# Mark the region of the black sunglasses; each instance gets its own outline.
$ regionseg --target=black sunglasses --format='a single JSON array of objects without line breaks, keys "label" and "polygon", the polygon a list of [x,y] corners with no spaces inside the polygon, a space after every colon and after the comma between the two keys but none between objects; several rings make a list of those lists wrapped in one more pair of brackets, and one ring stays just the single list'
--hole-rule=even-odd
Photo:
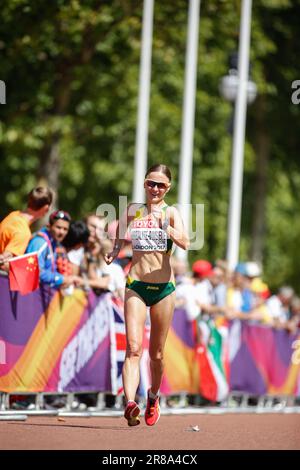
[{"label": "black sunglasses", "polygon": [[162,182],[158,182],[150,180],[146,180],[146,185],[150,188],[155,188],[156,185],[158,188],[159,189],[167,189],[168,186],[164,183]]}]

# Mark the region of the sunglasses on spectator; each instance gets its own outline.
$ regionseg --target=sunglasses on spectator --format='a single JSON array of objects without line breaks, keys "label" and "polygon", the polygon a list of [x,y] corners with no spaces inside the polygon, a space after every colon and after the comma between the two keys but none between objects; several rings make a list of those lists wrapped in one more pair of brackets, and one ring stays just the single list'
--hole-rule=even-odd
[{"label": "sunglasses on spectator", "polygon": [[146,180],[146,185],[150,188],[155,188],[157,185],[158,189],[167,189],[168,187],[168,185],[162,182],[158,182],[150,180]]},{"label": "sunglasses on spectator", "polygon": [[49,220],[49,221],[53,223],[54,221],[59,220],[64,220],[68,222],[71,222],[71,217],[69,213],[65,211],[59,210],[57,210],[50,215]]}]

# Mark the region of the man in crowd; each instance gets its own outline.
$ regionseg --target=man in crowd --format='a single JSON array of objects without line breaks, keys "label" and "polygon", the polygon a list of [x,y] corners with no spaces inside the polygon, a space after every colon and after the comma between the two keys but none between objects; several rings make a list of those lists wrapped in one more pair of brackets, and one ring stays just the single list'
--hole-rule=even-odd
[{"label": "man in crowd", "polygon": [[289,286],[282,286],[278,291],[277,295],[274,295],[269,298],[266,303],[272,318],[273,318],[273,325],[278,327],[282,326],[289,320],[290,316],[290,304],[292,299],[294,295],[294,289]]},{"label": "man in crowd", "polygon": [[48,188],[38,187],[31,190],[28,196],[27,208],[23,211],[14,211],[4,218],[0,224],[0,269],[7,269],[6,262],[14,256],[19,256],[24,254],[29,241],[31,237],[30,225],[37,220],[43,217],[48,212],[53,200],[53,192]]},{"label": "man in crowd", "polygon": [[218,277],[218,273],[214,271],[212,264],[206,260],[201,260],[201,259],[194,262],[192,266],[193,275],[196,292],[196,296],[198,305],[203,315],[207,314],[212,315],[220,312],[221,308],[226,306],[224,305],[217,306],[216,303],[215,289],[219,283]]},{"label": "man in crowd", "polygon": [[72,284],[78,285],[82,285],[83,282],[81,278],[77,276],[63,274],[59,272],[57,264],[57,258],[58,248],[62,247],[61,244],[68,232],[71,219],[70,215],[67,212],[59,210],[52,213],[49,218],[49,224],[38,232],[35,235],[30,241],[26,251],[27,253],[38,252],[38,257],[40,272],[40,279],[41,283],[47,284],[54,288],[67,287]]}]

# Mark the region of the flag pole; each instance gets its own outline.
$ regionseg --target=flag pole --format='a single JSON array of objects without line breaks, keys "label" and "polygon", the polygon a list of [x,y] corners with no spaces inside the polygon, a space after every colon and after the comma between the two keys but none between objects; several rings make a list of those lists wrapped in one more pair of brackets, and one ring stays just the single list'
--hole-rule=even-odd
[{"label": "flag pole", "polygon": [[34,252],[33,252],[22,255],[15,257],[10,258],[6,260],[5,260],[3,264],[7,262],[11,262],[22,259],[26,257],[35,256],[33,255],[38,255],[38,252],[36,251]]}]

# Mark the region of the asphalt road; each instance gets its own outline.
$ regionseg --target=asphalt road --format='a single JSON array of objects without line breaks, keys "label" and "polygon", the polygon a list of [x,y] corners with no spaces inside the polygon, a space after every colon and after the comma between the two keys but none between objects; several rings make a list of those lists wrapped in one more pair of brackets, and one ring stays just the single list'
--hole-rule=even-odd
[{"label": "asphalt road", "polygon": [[156,426],[152,427],[146,426],[143,420],[139,426],[132,428],[128,427],[124,419],[120,417],[63,418],[55,417],[28,417],[27,421],[21,422],[14,421],[8,422],[0,421],[0,449],[39,450],[53,450],[57,449],[76,450],[117,450],[176,450],[180,449],[193,450],[212,450],[216,449],[237,450],[300,450],[300,414],[277,414],[255,415],[251,414],[231,415],[219,415],[221,416],[202,415],[162,416]]}]

